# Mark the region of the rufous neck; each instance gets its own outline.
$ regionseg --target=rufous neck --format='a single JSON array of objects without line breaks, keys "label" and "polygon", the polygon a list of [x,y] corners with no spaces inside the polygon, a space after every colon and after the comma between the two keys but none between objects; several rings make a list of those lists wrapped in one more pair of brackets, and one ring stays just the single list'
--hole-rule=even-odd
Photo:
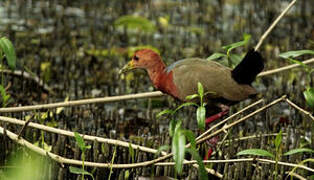
[{"label": "rufous neck", "polygon": [[166,74],[165,69],[165,64],[161,61],[160,63],[156,64],[150,68],[148,69],[147,70],[147,71],[152,82],[156,88],[158,88],[158,84],[161,82],[159,82],[162,76],[164,76]]}]

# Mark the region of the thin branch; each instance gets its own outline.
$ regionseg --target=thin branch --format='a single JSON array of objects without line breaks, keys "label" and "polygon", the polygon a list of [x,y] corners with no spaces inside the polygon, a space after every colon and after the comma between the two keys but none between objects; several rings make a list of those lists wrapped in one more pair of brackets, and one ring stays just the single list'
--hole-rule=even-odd
[{"label": "thin branch", "polygon": [[287,97],[286,96],[286,95],[283,96],[262,107],[240,119],[227,125],[226,125],[220,129],[210,134],[203,138],[198,138],[197,143],[197,144],[201,143],[214,136],[215,136],[220,133],[227,129],[228,129],[244,121],[258,113],[276,104],[280,102]]},{"label": "thin branch", "polygon": [[65,107],[82,105],[98,103],[116,102],[118,101],[134,99],[147,98],[155,97],[159,97],[164,95],[162,92],[158,91],[153,91],[155,92],[150,92],[134,94],[107,97],[97,98],[86,99],[63,102],[47,104],[37,105],[32,105],[28,106],[16,107],[0,108],[0,113],[11,112],[31,111],[34,110],[48,109],[60,107]]},{"label": "thin branch", "polygon": [[[118,145],[124,147],[129,147],[130,144],[133,149],[138,149],[138,150],[150,153],[155,153],[158,151],[155,149],[150,148],[142,146],[141,146],[127,142],[124,141],[111,139],[94,136],[82,134],[80,134],[81,136],[85,140],[92,141],[96,141],[101,143],[105,143],[114,145]],[[28,127],[30,127],[54,133],[71,137],[75,137],[73,132],[56,128],[51,127],[43,125],[36,123],[30,122],[28,125]],[[6,122],[14,124],[21,125],[25,126],[26,122],[24,121],[13,118],[8,117],[0,116],[0,121]],[[166,155],[167,153],[163,151],[161,153],[162,155]]]},{"label": "thin branch", "polygon": [[314,121],[314,119],[313,115],[309,112],[298,106],[294,103],[288,99],[285,99],[286,102],[290,105],[304,114],[308,116]]},{"label": "thin branch", "polygon": [[[296,164],[284,162],[280,162],[279,160],[278,164],[281,165],[293,167],[297,168],[301,168],[309,171],[314,172],[314,169],[308,167],[303,165]],[[263,159],[256,158],[257,161],[269,163],[275,164],[277,162],[273,160]]]},{"label": "thin branch", "polygon": [[[262,72],[259,75],[258,73],[258,77],[266,76],[269,75],[277,73],[288,70],[294,68],[302,66],[299,64],[291,64],[293,65],[288,65],[283,67],[270,70]],[[314,63],[314,58],[309,59],[301,62],[304,64],[309,64]]]},{"label": "thin branch", "polygon": [[[8,137],[12,140],[23,146],[24,146],[37,153],[43,156],[46,156],[58,162],[63,164],[82,165],[82,161],[78,160],[68,159],[50,152],[46,151],[43,149],[34,145],[26,140],[22,138],[18,138],[18,135],[15,134],[8,130],[4,130],[4,128],[0,126],[0,134],[2,134],[6,133],[7,138]],[[164,160],[172,156],[169,153],[168,155],[152,160],[138,163],[126,164],[114,164],[113,163],[112,168],[134,168],[146,166],[151,165],[159,161],[160,161]],[[87,161],[83,163],[86,166],[109,168],[111,165],[111,163],[105,163],[87,162]]]},{"label": "thin branch", "polygon": [[263,100],[265,99],[261,99],[252,104],[246,107],[235,113],[223,120],[216,124],[206,131],[196,138],[196,140],[198,140],[205,136],[206,135],[211,131],[217,127],[223,124],[234,117],[243,112],[265,101]]},{"label": "thin branch", "polygon": [[[236,163],[252,161],[258,161],[263,163],[267,163],[276,164],[276,161],[271,160],[267,159],[257,158],[244,158],[242,159],[237,159],[219,160],[206,160],[202,161],[206,164],[209,163]],[[304,169],[311,172],[314,172],[314,169],[311,168],[303,165],[301,165],[290,163],[278,161],[279,166],[280,165],[292,167],[296,167]],[[154,164],[157,166],[172,166],[176,164],[173,162],[162,162]],[[198,162],[194,160],[189,162],[183,163],[186,164],[191,164],[196,163]]]},{"label": "thin branch", "polygon": [[[69,136],[70,137],[74,137],[74,133],[73,132],[60,129],[47,126],[31,122],[27,121],[27,122],[20,120],[13,118],[8,117],[0,116],[0,121],[6,122],[19,125],[23,125],[23,127],[29,122],[28,127],[30,127],[43,130],[49,132],[55,133],[61,135]],[[133,149],[137,149],[141,151],[155,154],[158,150],[150,148],[142,146],[141,146],[127,142],[124,141],[111,139],[94,136],[87,135],[83,134],[79,134],[83,137],[84,140],[95,141],[102,143],[113,144],[111,145],[116,145],[128,148],[130,145]],[[206,168],[207,172],[217,176],[217,177],[222,178],[222,175],[212,169],[208,168]],[[161,154],[165,156],[167,153],[161,150]],[[192,165],[196,168],[198,168],[198,164]],[[186,162],[190,162],[187,160],[183,161]]]},{"label": "thin branch", "polygon": [[50,93],[54,93],[52,89],[46,84],[45,84],[43,80],[42,80],[37,76],[35,74],[31,74],[25,71],[22,72],[21,70],[17,70],[13,71],[6,69],[0,69],[0,73],[4,73],[10,75],[21,77],[26,78],[24,79],[29,79],[35,82],[36,83],[42,88],[46,91]]},{"label": "thin branch", "polygon": [[[269,134],[265,134],[255,135],[243,137],[230,140],[225,140],[224,145],[228,145],[228,143],[233,142],[246,140],[251,139],[263,137],[277,136],[279,134],[277,133],[273,133]],[[282,133],[282,136],[286,136],[288,134],[286,133]],[[218,142],[218,144],[220,144],[223,142]]]},{"label": "thin branch", "polygon": [[[43,156],[47,156],[52,159],[60,163],[67,164],[78,165],[82,165],[82,161],[65,158],[63,157],[50,152],[48,152],[41,148],[36,146],[22,138],[19,139],[17,135],[8,130],[4,130],[4,128],[0,127],[0,134],[2,134],[6,133],[7,136],[12,140],[18,143]],[[87,166],[97,167],[110,168],[110,167],[115,168],[132,168],[141,167],[149,165],[149,161],[139,163],[125,164],[100,163],[90,162],[87,161],[83,163]],[[207,163],[217,163],[238,162],[257,161],[276,164],[276,161],[266,159],[254,158],[248,158],[246,159],[242,159],[220,160],[206,160],[202,162]],[[279,161],[278,164],[281,165],[301,168],[309,171],[314,172],[314,169],[312,169],[303,165],[299,165],[290,163],[282,162]],[[163,166],[168,165],[174,165],[174,163],[155,163],[155,165]],[[196,161],[191,161],[187,162],[184,162],[184,164],[194,164],[198,162]]]},{"label": "thin branch", "polygon": [[305,180],[307,179],[305,178],[300,175],[290,171],[288,171],[284,173],[289,175],[284,179],[289,179],[289,176],[292,176],[298,178],[296,179]]},{"label": "thin branch", "polygon": [[18,138],[20,138],[24,132],[26,128],[29,124],[31,122],[30,118],[28,121],[26,121],[21,129],[18,134]]},{"label": "thin branch", "polygon": [[[197,144],[201,143],[206,140],[213,136],[214,136],[235,125],[245,120],[259,112],[281,101],[286,97],[282,95],[282,97],[257,110],[250,114],[240,119],[209,135],[208,136],[197,141]],[[173,155],[174,154],[170,153],[168,154],[163,156],[155,159],[139,163],[127,164],[117,165],[113,165],[113,168],[132,168],[151,165],[169,158],[173,156]],[[76,160],[67,159],[49,152],[47,155],[52,156],[50,157],[61,163],[81,165],[80,161]],[[10,132],[10,136],[8,135],[9,137],[20,144],[22,144],[28,147],[32,147],[34,145],[30,143],[28,144],[27,145],[28,142],[22,139],[16,139],[15,136],[18,137],[15,134]],[[98,167],[109,167],[111,163],[96,163],[86,162],[86,166],[91,166],[93,163],[93,166]],[[41,150],[35,149],[39,147],[34,146],[34,152],[35,151],[41,154],[46,152],[46,151],[40,148],[39,149]],[[9,130],[4,132],[3,128],[0,128],[0,134],[2,129],[2,133],[8,132],[9,134]],[[190,145],[189,143],[186,147],[187,147],[191,146]],[[72,131],[70,135],[73,135]],[[28,125],[31,126],[31,123]]]},{"label": "thin branch", "polygon": [[[0,134],[4,134],[12,140],[23,146],[24,146],[33,151],[43,156],[45,156],[61,164],[66,164],[77,165],[81,166],[83,162],[79,160],[75,160],[66,158],[63,157],[47,151],[37,146],[36,146],[22,138],[18,138],[18,135],[15,134],[10,131],[4,129],[4,128],[0,127]],[[100,163],[84,161],[84,165],[87,166],[95,167],[110,168],[132,168],[143,167],[154,164],[155,162],[163,160],[168,158],[172,156],[170,154],[166,156],[164,156],[154,160],[137,163],[127,164],[120,164],[104,163]],[[222,178],[222,175],[219,173],[207,168],[207,171],[218,177]],[[189,163],[189,161],[184,161],[184,163]]]},{"label": "thin branch", "polygon": [[288,11],[296,2],[296,0],[293,0],[282,12],[277,18],[271,25],[264,33],[261,37],[258,43],[255,47],[256,48],[254,48],[256,52],[260,47],[263,42],[269,34],[277,24],[280,20]]}]

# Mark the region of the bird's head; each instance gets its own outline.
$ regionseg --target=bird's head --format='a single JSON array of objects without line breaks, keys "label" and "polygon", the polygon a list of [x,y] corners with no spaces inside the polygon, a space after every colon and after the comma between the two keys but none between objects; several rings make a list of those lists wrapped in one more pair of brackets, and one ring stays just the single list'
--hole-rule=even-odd
[{"label": "bird's head", "polygon": [[122,68],[119,72],[120,74],[131,70],[134,69],[139,68],[149,70],[155,67],[156,65],[163,64],[163,63],[159,54],[154,51],[150,49],[143,49],[136,51],[132,57],[131,61]]}]

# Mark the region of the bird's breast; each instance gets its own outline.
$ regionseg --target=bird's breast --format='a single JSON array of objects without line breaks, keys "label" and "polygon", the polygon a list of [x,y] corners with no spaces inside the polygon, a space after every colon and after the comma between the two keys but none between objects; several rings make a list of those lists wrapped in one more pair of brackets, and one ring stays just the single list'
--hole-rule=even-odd
[{"label": "bird's breast", "polygon": [[159,76],[156,83],[154,84],[156,88],[163,92],[172,96],[176,98],[180,98],[179,97],[178,89],[174,83],[173,78],[173,72],[171,71],[168,73],[164,73]]}]

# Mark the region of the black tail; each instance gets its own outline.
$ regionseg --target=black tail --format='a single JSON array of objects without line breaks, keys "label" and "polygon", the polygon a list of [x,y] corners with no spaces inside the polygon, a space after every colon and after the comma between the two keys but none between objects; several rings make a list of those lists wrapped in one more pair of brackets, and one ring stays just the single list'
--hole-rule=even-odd
[{"label": "black tail", "polygon": [[234,80],[240,84],[246,84],[251,85],[251,84],[255,79],[258,73],[259,73],[263,70],[264,66],[264,61],[260,53],[253,49],[249,51],[244,58],[232,71],[232,76]]}]

